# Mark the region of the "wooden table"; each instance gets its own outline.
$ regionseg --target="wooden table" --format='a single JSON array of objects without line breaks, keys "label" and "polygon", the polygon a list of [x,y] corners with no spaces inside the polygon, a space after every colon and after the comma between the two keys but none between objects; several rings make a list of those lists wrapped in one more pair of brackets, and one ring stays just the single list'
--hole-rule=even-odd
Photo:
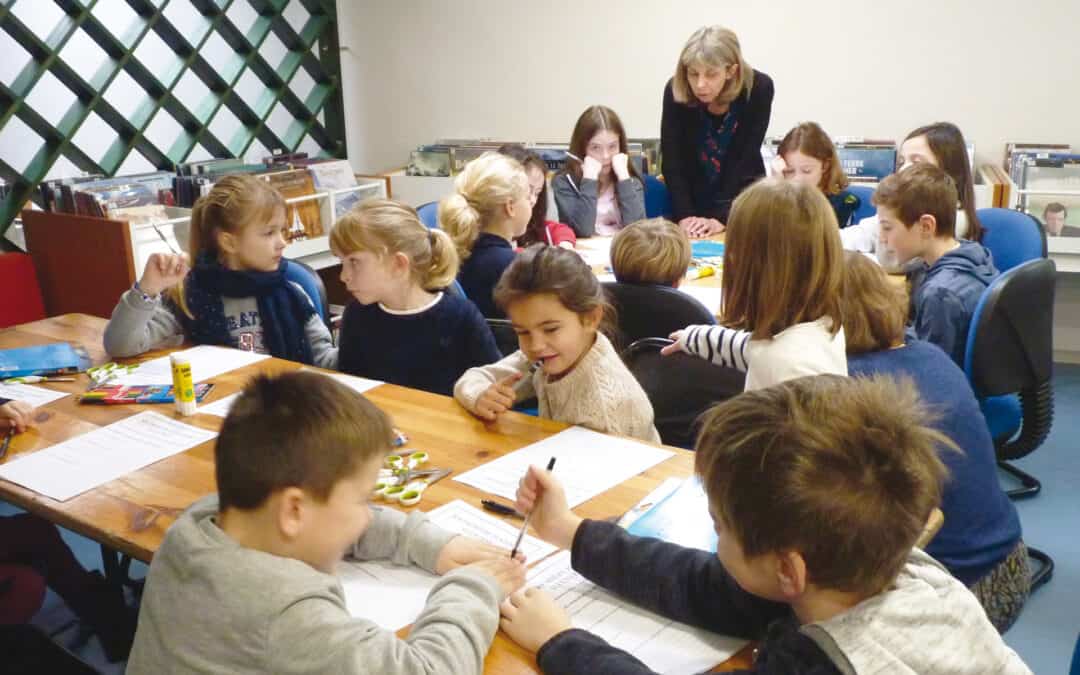
[{"label": "wooden table", "polygon": [[[212,441],[167,458],[62,503],[0,479],[0,498],[139,560],[149,562],[162,541],[166,529],[185,508],[215,490]],[[394,424],[410,437],[410,446],[430,452],[440,466],[450,467],[458,474],[566,428],[565,424],[516,413],[505,414],[496,424],[485,424],[447,397],[387,384],[369,391],[365,396],[393,418]],[[72,395],[39,408],[36,428],[13,438],[8,457],[30,453],[145,410],[139,405],[96,406],[80,405]],[[96,364],[109,360],[101,345],[106,320],[81,314],[70,314],[0,330],[0,350],[64,340],[83,344]],[[666,478],[688,476],[692,471],[692,453],[672,447],[676,455],[574,509],[584,517],[604,518],[623,513]],[[534,657],[499,632],[485,663],[485,673],[536,673]],[[251,375],[258,372],[285,372],[299,368],[301,364],[277,359],[269,359],[213,378],[215,386],[206,403],[239,391]],[[425,511],[459,498],[479,509],[483,492],[448,478],[426,490],[422,504]],[[217,432],[223,419],[199,413],[183,421]],[[77,394],[85,389],[86,376],[78,376],[76,382],[41,385]],[[748,666],[749,649],[744,649],[721,667],[725,670]],[[154,410],[175,417],[173,409],[160,405]],[[148,352],[139,361],[163,355],[168,351]]]}]

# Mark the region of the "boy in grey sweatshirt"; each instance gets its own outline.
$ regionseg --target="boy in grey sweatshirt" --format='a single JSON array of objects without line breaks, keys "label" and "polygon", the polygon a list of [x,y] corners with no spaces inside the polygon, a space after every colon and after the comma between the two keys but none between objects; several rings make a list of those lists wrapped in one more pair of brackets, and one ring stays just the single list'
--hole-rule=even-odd
[{"label": "boy in grey sweatshirt", "polygon": [[[369,508],[368,499],[394,434],[387,417],[364,398],[332,380],[316,373],[295,372],[275,377],[258,376],[245,389],[226,418],[214,450],[218,494],[198,501],[170,528],[150,567],[127,673],[452,673],[462,675],[479,672],[498,625],[498,604],[524,581],[524,567],[505,551],[446,532],[421,514]],[[397,564],[412,564],[444,576],[432,589],[424,609],[405,640],[367,620],[351,617],[333,567],[347,554],[358,559],[388,558]]]}]

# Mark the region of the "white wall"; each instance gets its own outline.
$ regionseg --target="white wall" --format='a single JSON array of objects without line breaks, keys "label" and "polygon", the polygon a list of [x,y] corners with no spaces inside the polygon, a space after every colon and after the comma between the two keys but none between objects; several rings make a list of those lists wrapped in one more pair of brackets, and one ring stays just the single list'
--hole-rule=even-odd
[{"label": "white wall", "polygon": [[578,114],[588,105],[601,102],[617,110],[631,135],[658,136],[662,89],[689,34],[700,25],[722,23],[738,32],[749,63],[775,78],[776,92],[770,134],[781,135],[799,120],[814,119],[832,134],[899,138],[918,125],[940,119],[955,121],[975,145],[980,161],[999,160],[1005,140],[1066,141],[1080,148],[1080,89],[1074,75],[1080,56],[1074,28],[1080,24],[1080,3],[1069,0],[988,1],[930,0],[895,2],[778,0],[766,3],[736,3],[707,0],[644,1],[550,0],[515,2],[493,0],[338,0],[349,155],[358,171],[380,171],[405,165],[410,148],[442,136],[481,136],[566,141]]}]

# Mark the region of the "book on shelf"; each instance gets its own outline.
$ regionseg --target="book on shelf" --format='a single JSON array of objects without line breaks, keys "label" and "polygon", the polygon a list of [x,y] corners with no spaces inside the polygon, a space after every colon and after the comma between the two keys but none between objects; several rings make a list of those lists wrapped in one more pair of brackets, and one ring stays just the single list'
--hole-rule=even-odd
[{"label": "book on shelf", "polygon": [[440,149],[436,146],[422,146],[430,149],[413,150],[410,154],[410,158],[405,173],[409,176],[448,177],[452,175],[452,160],[449,146],[444,146]]},{"label": "book on shelf", "polygon": [[1023,164],[1027,158],[1056,153],[1071,153],[1071,145],[1062,143],[1041,143],[1019,142],[1006,142],[1005,151],[1002,167],[1008,174],[1013,182],[1020,186],[1022,179]]},{"label": "book on shelf", "polygon": [[836,144],[837,154],[840,160],[842,168],[852,182],[879,182],[895,171],[897,162],[897,151],[896,142],[889,140],[868,140],[844,142]]},{"label": "book on shelf", "polygon": [[[286,205],[286,226],[289,239],[293,241],[318,237],[324,234],[319,204],[317,200],[313,199]],[[305,169],[294,169],[284,171],[261,174],[285,199],[315,195],[316,191],[312,175]]]},{"label": "book on shelf", "polygon": [[644,172],[653,175],[660,175],[662,163],[661,151],[661,139],[657,138],[628,138],[628,143],[640,146],[643,158]]},{"label": "book on shelf", "polygon": [[[337,190],[354,187],[358,185],[350,163],[346,160],[332,160],[313,163],[306,166],[307,171],[311,174],[315,188],[322,191],[329,190]],[[358,190],[346,193],[334,195],[335,213],[339,218],[355,206],[361,200],[361,194]]]}]

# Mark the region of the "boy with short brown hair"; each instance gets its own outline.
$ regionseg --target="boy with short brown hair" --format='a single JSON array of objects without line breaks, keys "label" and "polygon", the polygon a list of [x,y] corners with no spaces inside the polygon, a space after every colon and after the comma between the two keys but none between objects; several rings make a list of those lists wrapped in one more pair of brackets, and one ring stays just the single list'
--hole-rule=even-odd
[{"label": "boy with short brown hair", "polygon": [[[215,448],[216,475],[219,494],[196,502],[169,530],[150,567],[128,673],[143,673],[480,673],[498,622],[498,603],[525,580],[523,566],[506,551],[443,531],[418,511],[409,514],[367,505],[393,435],[389,419],[366,399],[332,379],[316,373],[296,372],[273,377],[256,376],[236,401],[224,423]],[[334,567],[346,553],[357,559],[389,558],[396,564],[413,564],[445,577],[436,584],[407,639],[350,615]]]},{"label": "boy with short brown hair", "polygon": [[[648,538],[633,537],[614,524],[578,518],[567,508],[562,486],[547,472],[532,466],[518,492],[517,508],[533,513],[531,522],[545,539],[571,549],[573,568],[590,580],[668,618],[717,632],[761,641],[751,672],[756,673],[1031,673],[1014,652],[1005,645],[971,592],[929,556],[913,547],[941,493],[945,470],[935,449],[948,438],[924,425],[927,415],[910,382],[824,375],[790,380],[775,386],[745,393],[716,406],[707,417],[697,443],[695,466],[707,493],[718,538],[717,555]],[[504,601],[502,626],[519,644],[537,651],[537,661],[545,673],[647,673],[643,663],[586,631],[572,628],[566,613],[544,592],[527,588]]]},{"label": "boy with short brown hair", "polygon": [[943,170],[928,163],[921,163],[889,176],[879,185],[872,198],[878,209],[881,245],[895,252],[901,265],[919,257],[923,262],[913,273],[912,301],[914,330],[917,337],[940,346],[962,369],[971,318],[983,292],[998,274],[989,250],[978,242],[956,239],[955,233],[958,193],[952,179]]},{"label": "boy with short brown hair", "polygon": [[610,254],[614,276],[617,282],[635,284],[653,284],[678,287],[691,261],[691,244],[684,230],[665,218],[651,218],[632,223],[615,234],[611,244]]}]

